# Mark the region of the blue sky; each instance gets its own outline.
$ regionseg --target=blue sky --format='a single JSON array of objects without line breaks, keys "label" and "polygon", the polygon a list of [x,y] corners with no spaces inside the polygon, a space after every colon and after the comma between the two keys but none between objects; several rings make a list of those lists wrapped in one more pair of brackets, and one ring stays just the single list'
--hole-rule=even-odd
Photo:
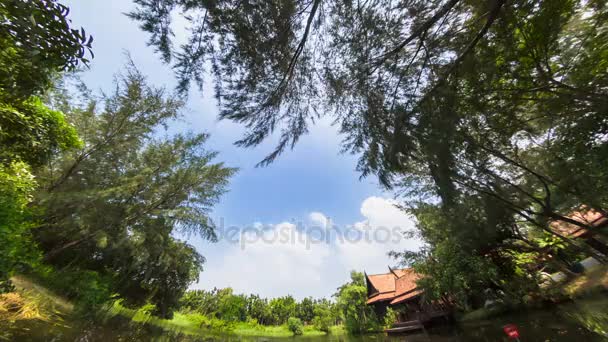
[{"label": "blue sky", "polygon": [[[322,297],[330,296],[340,284],[347,280],[351,269],[364,270],[370,273],[384,272],[391,261],[385,254],[392,249],[416,248],[420,243],[396,238],[384,238],[384,234],[396,227],[407,229],[413,226],[412,220],[394,207],[389,193],[381,191],[374,177],[360,180],[355,168],[357,156],[339,154],[340,135],[326,120],[318,123],[306,137],[302,138],[294,150],[285,153],[269,167],[256,168],[255,164],[271,151],[277,140],[270,139],[256,148],[244,149],[232,145],[244,132],[239,125],[217,119],[218,108],[210,92],[192,91],[183,118],[169,129],[173,132],[185,130],[211,133],[209,148],[220,152],[218,159],[230,166],[239,167],[239,172],[231,181],[229,191],[214,209],[212,217],[225,228],[236,227],[242,232],[235,243],[223,240],[213,245],[194,236],[188,239],[207,259],[199,281],[193,288],[233,287],[237,292],[250,292],[272,297],[290,294],[298,298],[307,296]],[[114,74],[120,71],[126,61],[125,52],[129,52],[136,65],[154,85],[172,88],[175,82],[171,69],[162,63],[146,43],[148,37],[124,14],[135,6],[127,0],[95,1],[64,1],[71,9],[70,17],[75,26],[83,26],[88,33],[94,36],[94,58],[88,71],[82,77],[89,87],[98,91],[111,89]],[[343,232],[347,229],[375,234],[378,241],[342,242],[335,238],[320,244],[315,238],[321,230],[315,230],[310,227],[328,229],[336,227]],[[302,239],[288,241],[272,239],[273,233],[302,235]],[[253,227],[264,231],[263,235],[251,236]],[[181,33],[176,31],[176,40],[182,39]]]}]

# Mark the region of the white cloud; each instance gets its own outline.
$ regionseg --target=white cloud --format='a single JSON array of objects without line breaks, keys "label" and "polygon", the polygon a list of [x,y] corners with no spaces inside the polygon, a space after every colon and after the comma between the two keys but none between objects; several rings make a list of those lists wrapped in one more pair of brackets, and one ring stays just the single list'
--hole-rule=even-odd
[{"label": "white cloud", "polygon": [[[208,257],[206,267],[196,288],[231,287],[238,293],[258,293],[263,296],[273,297],[291,294],[298,298],[309,296],[318,297],[327,297],[333,294],[336,288],[347,280],[351,269],[373,273],[386,272],[386,266],[393,263],[386,254],[391,250],[416,249],[421,245],[418,241],[406,240],[399,233],[404,230],[413,228],[414,224],[411,218],[395,207],[393,200],[377,197],[368,197],[361,205],[362,221],[352,223],[346,228],[336,227],[341,232],[348,232],[345,236],[337,235],[336,231],[332,231],[332,239],[328,242],[320,239],[318,227],[326,227],[328,220],[327,215],[320,212],[311,212],[308,216],[310,226],[296,227],[294,223],[284,222],[273,225],[264,225],[265,229],[256,231],[248,230],[242,233],[238,244],[223,241],[208,247],[215,250],[213,259]],[[259,228],[263,225],[256,222],[255,227]],[[354,241],[358,234],[362,239]],[[316,230],[306,230],[316,226]]]},{"label": "white cloud", "polygon": [[361,204],[361,213],[366,220],[354,223],[353,228],[360,231],[363,235],[369,237],[358,243],[349,243],[337,244],[338,254],[345,268],[350,269],[364,270],[370,273],[377,273],[386,271],[388,265],[395,263],[386,254],[392,250],[418,250],[422,244],[419,240],[405,239],[400,232],[414,229],[414,220],[401,210],[396,207],[393,200],[377,197],[369,197]]},{"label": "white cloud", "polygon": [[238,245],[221,242],[224,256],[223,260],[208,260],[207,268],[201,275],[201,280],[197,287],[211,288],[216,287],[233,287],[236,292],[247,293],[258,293],[263,296],[273,297],[291,294],[299,298],[311,295],[319,297],[329,295],[319,290],[324,282],[325,266],[330,254],[330,246],[323,244],[318,244],[307,246],[304,242],[305,234],[297,230],[295,224],[284,222],[265,230],[261,233],[248,232],[243,234]]},{"label": "white cloud", "polygon": [[327,228],[329,221],[328,217],[322,213],[320,212],[311,212],[309,215],[309,219],[312,225],[320,227]]}]

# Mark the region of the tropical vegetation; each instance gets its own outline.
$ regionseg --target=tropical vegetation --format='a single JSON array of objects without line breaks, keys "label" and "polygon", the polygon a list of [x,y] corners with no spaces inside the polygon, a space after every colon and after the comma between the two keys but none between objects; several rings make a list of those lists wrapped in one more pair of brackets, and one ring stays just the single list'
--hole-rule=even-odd
[{"label": "tropical vegetation", "polygon": [[139,306],[152,302],[158,315],[169,318],[188,286],[197,279],[204,258],[191,246],[177,236],[195,233],[212,242],[215,238],[214,224],[208,215],[212,207],[226,190],[227,182],[236,170],[214,161],[218,154],[205,148],[208,134],[162,134],[164,128],[179,116],[184,101],[170,91],[149,85],[143,75],[130,63],[118,78],[113,93],[96,96],[82,84],[69,92],[65,74],[88,62],[93,39],[82,29],[73,29],[67,17],[69,9],[54,0],[20,2],[4,0],[0,5],[3,26],[9,28],[0,32],[0,72],[4,76],[0,85],[0,253],[0,286],[5,292],[11,289],[9,278],[16,273],[29,274],[78,302],[84,312],[118,298],[128,305]]},{"label": "tropical vegetation", "polygon": [[[570,270],[582,257],[591,256],[605,264],[607,258],[582,242],[550,228],[551,221],[590,229],[589,224],[572,219],[568,214],[585,208],[606,214],[608,187],[606,168],[608,125],[608,6],[605,1],[492,0],[488,1],[445,0],[393,2],[389,0],[363,1],[296,0],[255,2],[225,1],[137,1],[138,7],[129,14],[149,36],[161,59],[173,66],[179,81],[178,91],[185,93],[193,80],[200,85],[206,75],[213,77],[222,119],[241,123],[248,130],[236,144],[245,147],[256,146],[271,136],[280,136],[278,146],[259,165],[268,165],[297,142],[319,118],[330,117],[343,135],[343,151],[360,156],[357,167],[363,177],[375,175],[384,187],[397,193],[401,208],[417,218],[417,230],[408,233],[426,241],[421,251],[394,251],[393,255],[403,264],[414,266],[424,276],[420,283],[430,301],[451,294],[457,305],[465,310],[480,305],[485,288],[502,293],[517,302],[525,302],[529,295],[544,295],[538,284],[541,271]],[[191,33],[188,45],[173,44],[173,18],[182,14]]]},{"label": "tropical vegetation", "polygon": [[[0,3],[0,293],[13,293],[12,276],[26,274],[76,303],[77,312],[95,314],[103,308],[116,308],[136,321],[183,319],[186,315],[200,326],[283,327],[289,334],[328,333],[340,322],[348,332],[360,334],[379,330],[395,317],[379,317],[365,304],[367,292],[363,275],[354,271],[349,282],[338,289],[334,301],[234,294],[231,289],[187,291],[202,270],[204,258],[186,239],[191,233],[213,242],[217,235],[210,212],[226,191],[236,170],[218,161],[218,154],[208,149],[208,134],[172,133],[167,128],[180,118],[192,81],[203,91],[204,80],[212,78],[221,118],[242,124],[247,132],[236,144],[252,148],[276,133],[280,142],[259,164],[266,167],[291,147],[320,119],[328,116],[342,132],[344,152],[359,155],[358,169],[363,177],[376,177],[384,188],[397,194],[400,208],[416,218],[416,229],[404,233],[424,240],[422,249],[391,252],[398,262],[413,267],[422,276],[418,284],[428,302],[448,297],[464,312],[483,306],[487,289],[516,305],[551,299],[554,293],[540,286],[544,272],[573,273],[579,260],[591,256],[604,265],[608,258],[580,240],[551,229],[554,222],[592,229],[587,223],[572,219],[569,214],[582,208],[608,215],[608,3],[598,0],[454,0],[368,1],[270,0],[266,1],[134,0],[136,8],[127,15],[149,34],[149,43],[175,71],[179,86],[174,90],[152,85],[130,60],[117,76],[112,92],[97,94],[78,81],[77,71],[93,59],[94,38],[68,20],[69,8],[55,0],[4,1]],[[173,41],[175,16],[182,16],[190,35],[181,46]],[[14,294],[2,294],[3,303],[22,303]]]}]

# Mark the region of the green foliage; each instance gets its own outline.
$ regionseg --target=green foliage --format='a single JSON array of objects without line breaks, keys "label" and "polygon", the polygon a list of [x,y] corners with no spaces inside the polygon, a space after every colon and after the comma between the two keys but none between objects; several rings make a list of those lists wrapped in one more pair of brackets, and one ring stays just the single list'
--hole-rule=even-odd
[{"label": "green foliage", "polygon": [[560,250],[561,250],[567,247],[566,246],[563,240],[553,235],[552,235],[545,233],[543,237],[535,239],[537,244],[539,247],[548,249],[555,253],[556,253]]},{"label": "green foliage", "polygon": [[308,297],[306,297],[300,302],[296,304],[296,317],[300,319],[303,322],[310,323],[312,320],[314,316],[314,308],[315,306],[312,298]]},{"label": "green foliage", "polygon": [[245,321],[247,317],[247,302],[246,298],[242,295],[233,295],[231,290],[230,292],[220,297],[218,307],[217,315],[223,319],[230,322]]},{"label": "green foliage", "polygon": [[416,215],[418,232],[428,244],[416,253],[397,253],[396,256],[414,266],[417,272],[426,276],[418,281],[418,286],[424,290],[424,298],[428,301],[444,301],[448,299],[467,311],[484,303],[486,290],[491,289],[499,289],[515,300],[521,299],[526,292],[535,290],[537,285],[532,278],[536,272],[533,268],[521,269],[524,265],[520,263],[523,253],[538,253],[536,249],[525,244],[519,243],[508,227],[508,222],[490,201],[484,206],[479,205],[477,197],[461,198],[449,211],[445,206],[422,204],[410,211]]},{"label": "green foliage", "polygon": [[265,298],[261,298],[257,295],[250,295],[247,299],[247,310],[248,316],[255,320],[259,324],[267,325],[272,324],[273,320],[272,313],[271,309],[268,304],[268,300]]},{"label": "green foliage", "polygon": [[274,298],[269,300],[253,294],[248,296],[233,293],[232,288],[220,289],[215,288],[211,290],[195,290],[186,292],[180,300],[180,311],[185,314],[199,314],[211,319],[217,319],[227,324],[234,323],[244,329],[256,331],[263,328],[261,326],[281,326],[287,323],[290,317],[298,318],[304,324],[304,319],[295,315],[305,315],[302,317],[310,317],[308,322],[312,323],[317,331],[329,332],[331,326],[335,325],[338,317],[335,304],[325,299],[317,300],[306,298],[299,302],[290,296]]},{"label": "green foliage", "polygon": [[188,285],[197,279],[204,259],[193,247],[175,237],[176,233],[197,234],[211,241],[215,240],[215,226],[208,214],[225,190],[228,180],[235,170],[213,161],[217,154],[206,150],[205,145],[208,138],[207,134],[179,134],[159,139],[158,131],[170,121],[178,117],[183,101],[161,89],[149,86],[142,75],[131,65],[123,78],[119,76],[114,93],[98,99],[87,93],[83,102],[73,106],[69,97],[57,102],[75,125],[84,142],[82,149],[67,151],[55,156],[39,174],[44,191],[37,193],[36,202],[44,210],[41,227],[36,230],[36,239],[44,250],[46,261],[59,268],[67,267],[82,270],[95,270],[103,276],[111,276],[111,291],[125,299],[125,305],[138,306],[148,302],[155,304],[160,316],[169,317]]},{"label": "green foliage", "polygon": [[[71,29],[67,8],[54,0],[3,1],[0,5],[0,18],[5,29],[0,34],[0,188],[0,253],[0,281],[4,286],[11,271],[34,271],[47,282],[86,308],[95,308],[108,301],[114,292],[125,298],[125,305],[135,306],[150,303],[146,310],[168,317],[189,284],[197,279],[203,259],[193,247],[175,237],[177,232],[184,234],[197,233],[209,240],[215,240],[214,224],[208,216],[212,206],[217,202],[234,170],[212,162],[217,153],[205,150],[206,134],[179,134],[159,139],[158,131],[178,116],[183,103],[177,96],[168,94],[162,89],[150,87],[134,68],[130,68],[127,75],[119,80],[114,94],[96,99],[86,90],[83,103],[74,106],[68,91],[51,95],[60,111],[48,108],[39,98],[61,71],[70,71],[89,62],[87,53],[91,54],[92,38],[82,29]],[[226,316],[243,316],[233,310],[243,303],[220,302]],[[60,269],[56,271],[40,264],[39,246],[44,251],[44,261]]]},{"label": "green foliage", "polygon": [[50,109],[42,103],[40,99],[32,96],[24,100],[10,97],[1,89],[0,96],[0,154],[0,253],[3,257],[0,263],[0,282],[5,283],[10,273],[14,271],[27,272],[40,263],[41,258],[36,244],[32,239],[32,228],[38,225],[34,216],[37,210],[30,205],[37,185],[33,172],[49,161],[54,153],[79,147],[81,143],[74,127],[67,123],[62,113]]},{"label": "green foliage", "polygon": [[[549,245],[536,239],[541,231],[557,236],[549,227],[550,221],[569,221],[566,215],[583,204],[604,213],[608,204],[608,179],[605,166],[608,155],[608,92],[608,5],[601,1],[546,1],[526,0],[504,1],[407,1],[396,6],[389,0],[371,2],[271,1],[242,6],[235,0],[217,2],[170,0],[159,3],[142,0],[130,16],[152,35],[150,41],[169,63],[172,55],[181,90],[185,92],[191,79],[200,82],[204,66],[210,65],[223,118],[244,124],[248,129],[238,146],[257,146],[281,127],[279,142],[275,150],[260,163],[265,166],[297,141],[320,116],[330,115],[345,136],[342,149],[361,155],[357,168],[363,176],[376,175],[383,186],[399,191],[409,208],[418,209],[426,204],[435,207],[436,222],[419,210],[413,214],[422,222],[420,234],[429,246],[419,253],[399,253],[428,276],[424,281],[433,299],[443,296],[453,286],[459,303],[464,306],[484,288],[498,288],[519,294],[534,289],[539,260],[557,260],[552,267],[564,268],[573,255],[590,255],[606,263],[608,259],[582,243],[562,236]],[[171,18],[177,11],[191,19],[191,44],[172,46]],[[195,20],[192,13],[205,13]],[[584,222],[569,222],[584,228]]]},{"label": "green foliage", "polygon": [[136,310],[135,314],[132,319],[137,322],[145,322],[149,321],[152,316],[157,310],[155,305],[151,303],[147,303]]},{"label": "green foliage", "polygon": [[2,148],[0,152],[0,161],[5,163],[15,160],[21,160],[36,168],[42,166],[55,154],[65,150],[81,147],[82,143],[79,139],[75,128],[65,120],[64,116],[61,112],[52,110],[42,103],[38,97],[31,97],[26,100],[21,100],[5,102],[6,98],[3,93],[0,93],[0,144]]},{"label": "green foliage", "polygon": [[36,1],[7,1],[0,3],[0,20],[4,24],[0,34],[0,109],[0,256],[0,287],[7,289],[8,277],[13,272],[28,272],[39,266],[41,259],[36,243],[32,239],[32,229],[38,225],[33,215],[38,211],[31,204],[37,184],[33,177],[37,169],[49,161],[56,152],[82,146],[75,129],[65,119],[62,113],[48,108],[35,94],[39,94],[50,85],[50,81],[57,71],[73,69],[79,62],[84,61],[84,44],[91,48],[82,31],[70,29],[66,17],[68,9],[53,1],[40,0]]},{"label": "green foliage", "polygon": [[303,326],[302,322],[299,318],[293,317],[289,317],[287,321],[287,325],[289,330],[294,334],[292,335],[302,335],[303,333]]},{"label": "green foliage", "polygon": [[328,333],[330,332],[330,327],[333,326],[336,320],[333,314],[331,306],[326,303],[319,303],[314,306],[314,318],[311,320],[315,328],[321,331]]},{"label": "green foliage", "polygon": [[383,319],[383,323],[382,326],[385,330],[386,329],[393,327],[393,324],[397,322],[398,315],[396,311],[392,308],[388,307]]},{"label": "green foliage", "polygon": [[218,309],[220,296],[218,295],[220,290],[216,289],[211,290],[213,291],[199,290],[191,290],[186,292],[180,299],[179,305],[181,309],[189,312],[195,311],[208,316],[215,315]]},{"label": "green foliage", "polygon": [[342,313],[346,330],[351,334],[361,334],[369,332],[378,331],[380,327],[378,318],[372,308],[366,304],[367,298],[367,288],[364,281],[364,275],[359,272],[351,271],[351,282],[341,286],[336,294],[337,304]]},{"label": "green foliage", "polygon": [[273,324],[280,325],[285,323],[289,317],[295,317],[296,313],[296,301],[292,296],[288,295],[288,296],[274,298],[269,301],[269,305],[273,321]]},{"label": "green foliage", "polygon": [[485,289],[493,285],[493,281],[497,279],[497,269],[490,261],[480,256],[474,255],[465,251],[462,247],[446,239],[446,243],[435,245],[431,260],[415,265],[415,269],[428,277],[419,281],[419,286],[425,290],[425,296],[434,299],[441,299],[448,295],[461,307],[465,309],[470,309],[472,304],[470,303],[471,296],[479,295],[483,295]]},{"label": "green foliage", "polygon": [[33,1],[3,1],[0,5],[0,20],[3,24],[3,29],[0,34],[0,92],[15,97],[26,98],[36,93],[40,93],[50,86],[51,80],[54,74],[61,70],[73,70],[81,64],[87,64],[86,51],[92,56],[92,37],[88,37],[83,29],[72,29],[68,17],[69,9],[55,0],[37,0]]},{"label": "green foliage", "polygon": [[216,318],[228,322],[242,322],[246,321],[248,317],[259,319],[253,313],[250,299],[243,295],[234,295],[232,288],[219,289],[215,288],[211,291],[201,290],[187,291],[180,300],[180,308],[187,312],[196,312],[206,316]]},{"label": "green foliage", "polygon": [[29,220],[31,215],[28,205],[31,200],[36,183],[28,165],[23,162],[13,162],[5,166],[0,163],[0,256],[0,293],[9,291],[11,287],[8,278],[14,270],[25,271],[40,260],[40,254],[31,238],[31,229],[33,225]]},{"label": "green foliage", "polygon": [[108,276],[94,271],[71,269],[56,270],[48,267],[42,267],[37,269],[36,278],[50,288],[62,294],[77,304],[77,310],[82,314],[93,314],[95,310],[100,308],[112,299],[111,284],[112,279]]}]

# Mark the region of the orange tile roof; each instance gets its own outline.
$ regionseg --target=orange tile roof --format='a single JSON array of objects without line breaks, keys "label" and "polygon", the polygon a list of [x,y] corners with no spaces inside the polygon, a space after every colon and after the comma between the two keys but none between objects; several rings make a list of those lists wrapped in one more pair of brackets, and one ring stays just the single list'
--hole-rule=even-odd
[{"label": "orange tile roof", "polygon": [[392,300],[395,296],[395,292],[393,291],[391,292],[381,293],[373,296],[368,299],[366,303],[369,304],[388,300]]},{"label": "orange tile roof", "polygon": [[398,277],[402,277],[402,276],[407,274],[413,271],[414,270],[408,269],[393,269],[389,267],[389,271],[390,269],[394,275],[395,274]]},{"label": "orange tile roof", "polygon": [[402,270],[402,276],[395,281],[395,288],[396,296],[399,296],[405,293],[409,292],[413,290],[417,287],[416,282],[419,278],[419,274],[415,273],[413,269]]},{"label": "orange tile roof", "polygon": [[421,290],[415,290],[395,297],[395,298],[391,300],[390,304],[392,305],[400,303],[412,298],[413,298],[423,293],[423,291]]},{"label": "orange tile roof", "polygon": [[[581,210],[573,212],[567,217],[569,218],[594,228],[602,226],[608,223],[608,218],[601,213],[592,209],[589,210],[581,206]],[[554,221],[550,223],[550,227],[557,232],[571,238],[576,238],[589,233],[588,229],[569,223],[561,221]]]},{"label": "orange tile roof", "polygon": [[391,273],[386,274],[382,274],[368,275],[368,278],[372,285],[379,293],[390,292],[395,292],[395,279],[396,279],[395,275]]},{"label": "orange tile roof", "polygon": [[389,268],[390,272],[383,274],[367,275],[368,281],[376,292],[370,293],[367,302],[369,304],[386,301],[390,300],[392,305],[414,297],[422,292],[416,290],[416,281],[421,277],[412,269],[398,269],[394,270]]}]

